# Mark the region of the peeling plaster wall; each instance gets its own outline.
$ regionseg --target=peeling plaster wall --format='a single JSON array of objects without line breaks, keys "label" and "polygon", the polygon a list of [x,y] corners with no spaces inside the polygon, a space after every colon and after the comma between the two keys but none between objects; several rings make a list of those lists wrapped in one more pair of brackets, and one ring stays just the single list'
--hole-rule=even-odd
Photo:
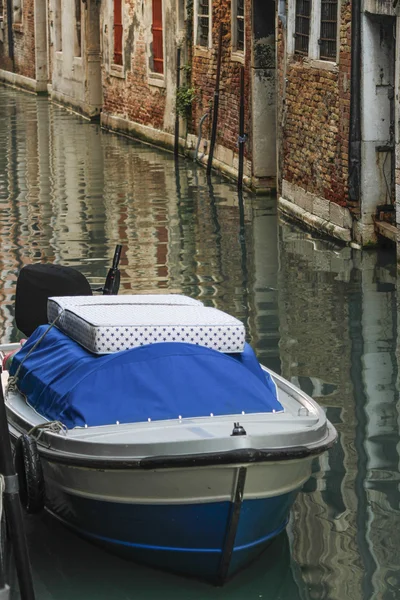
[{"label": "peeling plaster wall", "polygon": [[[51,82],[51,98],[64,104],[90,117],[96,117],[100,111],[102,103],[100,56],[99,15],[99,8],[95,0],[89,0],[81,5],[81,44],[79,53],[77,41],[77,32],[75,14],[75,0],[62,0],[62,14],[60,20],[56,12],[56,0],[50,0],[48,13],[50,45]],[[56,27],[60,22],[62,29],[61,35],[62,43],[61,50],[57,50],[56,40],[57,36]]]},{"label": "peeling plaster wall", "polygon": [[[53,53],[53,57],[52,89],[60,95],[65,96],[65,101],[72,104],[84,101],[84,71],[81,57],[74,57],[75,35],[75,0],[63,0],[62,5],[62,16],[60,21],[62,28],[62,51],[55,51],[55,38],[56,34],[55,27],[55,0],[50,0],[50,7],[49,14],[50,24],[51,46]],[[82,12],[82,20],[85,21],[84,10]],[[84,44],[82,44],[82,52],[84,49]]]},{"label": "peeling plaster wall", "polygon": [[[113,65],[114,44],[113,35],[113,0],[106,0],[102,5],[100,18],[102,38],[104,104],[102,118],[103,125],[112,128],[123,128],[138,137],[151,137],[150,131],[145,132],[143,127],[155,129],[173,135],[175,122],[177,26],[176,0],[163,0],[163,25],[164,71],[162,75],[152,72],[152,2],[143,0],[127,0],[122,4],[123,20],[123,65]],[[135,123],[138,127],[133,133],[132,129]],[[125,123],[124,127],[121,118]]]},{"label": "peeling plaster wall", "polygon": [[390,126],[390,102],[389,95],[394,85],[394,49],[395,43],[393,36],[394,18],[388,17],[375,17],[363,14],[362,19],[362,60],[363,68],[361,86],[362,112],[362,142],[361,146],[362,156],[361,183],[361,211],[360,226],[363,238],[374,240],[374,231],[373,218],[378,204],[391,204],[391,166],[392,156],[389,150],[378,151],[379,147],[387,148],[391,139]]}]

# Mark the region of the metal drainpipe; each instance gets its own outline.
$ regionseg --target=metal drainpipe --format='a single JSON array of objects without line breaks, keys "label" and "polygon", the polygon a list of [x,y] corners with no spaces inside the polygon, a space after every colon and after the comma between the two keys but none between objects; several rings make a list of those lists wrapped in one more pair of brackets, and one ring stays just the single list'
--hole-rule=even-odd
[{"label": "metal drainpipe", "polygon": [[202,126],[205,119],[210,115],[210,111],[207,111],[201,118],[199,123],[198,134],[198,138],[195,151],[194,160],[194,161],[199,160],[204,156],[204,152],[200,157],[198,157],[198,153],[202,135]]},{"label": "metal drainpipe", "polygon": [[351,29],[351,72],[350,95],[350,120],[349,143],[349,175],[348,179],[350,200],[354,202],[360,202],[361,196],[361,92],[360,88],[361,76],[361,0],[352,0]]}]

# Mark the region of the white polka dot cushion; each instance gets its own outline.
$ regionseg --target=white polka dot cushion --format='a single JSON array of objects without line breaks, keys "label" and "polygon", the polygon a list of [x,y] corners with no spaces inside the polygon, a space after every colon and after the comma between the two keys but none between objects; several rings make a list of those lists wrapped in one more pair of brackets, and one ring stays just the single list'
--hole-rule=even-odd
[{"label": "white polka dot cushion", "polygon": [[84,305],[103,305],[140,304],[185,305],[194,305],[203,306],[203,303],[187,296],[178,294],[133,294],[129,295],[115,295],[106,296],[102,295],[96,296],[76,296],[54,297],[49,298],[47,308],[48,319],[50,323],[54,321],[59,314],[65,309],[73,308]]},{"label": "white polka dot cushion", "polygon": [[239,320],[219,310],[198,305],[180,305],[108,304],[104,299],[104,305],[90,304],[66,308],[57,324],[67,335],[95,354],[106,354],[152,343],[167,342],[183,342],[205,346],[226,353],[242,352],[245,344],[245,327]]}]

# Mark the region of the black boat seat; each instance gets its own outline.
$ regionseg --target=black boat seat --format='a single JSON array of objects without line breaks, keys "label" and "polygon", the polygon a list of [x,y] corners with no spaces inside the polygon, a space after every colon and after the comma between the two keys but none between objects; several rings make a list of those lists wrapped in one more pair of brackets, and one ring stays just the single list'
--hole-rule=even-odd
[{"label": "black boat seat", "polygon": [[56,296],[92,296],[92,291],[90,285],[85,276],[77,270],[71,267],[47,263],[24,265],[19,274],[16,287],[15,318],[18,329],[28,337],[33,333],[38,326],[48,323],[47,312],[47,302],[49,297]]}]

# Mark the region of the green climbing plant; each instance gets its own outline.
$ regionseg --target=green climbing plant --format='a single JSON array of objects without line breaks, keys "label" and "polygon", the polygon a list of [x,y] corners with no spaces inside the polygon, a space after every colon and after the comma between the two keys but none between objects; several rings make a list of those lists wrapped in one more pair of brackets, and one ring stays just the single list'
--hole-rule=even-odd
[{"label": "green climbing plant", "polygon": [[189,85],[186,84],[181,86],[177,89],[176,98],[176,110],[178,114],[182,117],[187,118],[190,113],[191,108],[193,103],[196,98],[196,90]]}]

